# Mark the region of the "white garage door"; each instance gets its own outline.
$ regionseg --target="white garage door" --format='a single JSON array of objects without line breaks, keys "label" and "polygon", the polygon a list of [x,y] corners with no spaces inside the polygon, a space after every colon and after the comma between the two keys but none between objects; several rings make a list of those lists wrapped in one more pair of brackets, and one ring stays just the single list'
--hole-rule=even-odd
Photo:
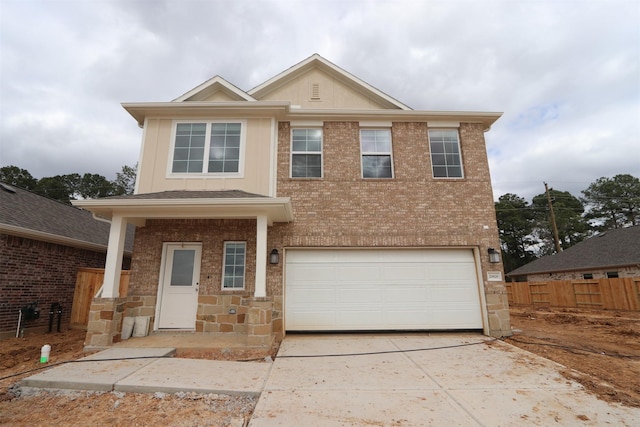
[{"label": "white garage door", "polygon": [[467,249],[437,250],[402,250],[394,249],[358,250],[286,250],[285,329],[291,331],[357,330],[462,329],[482,329],[482,318],[473,252]]}]

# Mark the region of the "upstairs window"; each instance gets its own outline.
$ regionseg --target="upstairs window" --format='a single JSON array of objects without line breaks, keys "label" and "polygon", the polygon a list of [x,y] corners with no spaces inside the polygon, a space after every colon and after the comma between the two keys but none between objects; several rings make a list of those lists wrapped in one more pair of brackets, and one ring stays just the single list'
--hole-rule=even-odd
[{"label": "upstairs window", "polygon": [[291,176],[294,178],[318,178],[322,177],[322,129],[292,129],[291,166]]},{"label": "upstairs window", "polygon": [[391,133],[390,129],[361,129],[360,134],[362,165],[362,174],[363,178],[393,178],[392,167]]},{"label": "upstairs window", "polygon": [[243,142],[243,123],[221,123],[215,122],[213,123],[177,123],[176,128],[171,173],[202,173],[239,174],[241,166],[241,150]]},{"label": "upstairs window", "polygon": [[429,130],[429,138],[433,177],[436,178],[463,178],[463,173],[460,149],[458,135],[458,131],[454,129],[442,129],[440,130]]}]

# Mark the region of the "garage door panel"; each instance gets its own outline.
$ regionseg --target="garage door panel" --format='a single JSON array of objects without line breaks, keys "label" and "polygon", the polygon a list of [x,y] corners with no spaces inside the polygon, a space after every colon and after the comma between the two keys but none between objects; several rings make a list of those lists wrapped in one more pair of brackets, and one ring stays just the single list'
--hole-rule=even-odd
[{"label": "garage door panel", "polygon": [[379,288],[373,287],[360,287],[356,288],[345,288],[337,290],[338,302],[348,305],[354,304],[355,305],[374,302],[378,303],[382,301],[382,295],[383,291]]},{"label": "garage door panel", "polygon": [[303,328],[305,328],[300,330],[331,330],[334,328],[330,327],[327,329],[317,327],[323,325],[337,325],[336,318],[336,313],[333,311],[322,311],[304,310],[303,312],[293,311],[286,314],[291,317],[291,321]]},{"label": "garage door panel", "polygon": [[474,257],[471,249],[439,250],[406,250],[390,249],[368,250],[286,250],[285,329],[290,330],[360,330],[482,328],[482,321]]},{"label": "garage door panel", "polygon": [[384,294],[384,300],[390,305],[394,303],[421,303],[421,306],[432,299],[430,295],[431,293],[429,289],[415,285],[395,284],[391,284],[386,290]]},{"label": "garage door panel", "polygon": [[477,301],[477,298],[470,294],[468,288],[435,287],[431,289],[430,301],[437,303],[441,302],[442,303],[449,302],[462,303],[472,301]]},{"label": "garage door panel", "polygon": [[396,265],[385,263],[385,265],[382,269],[382,273],[380,277],[386,281],[411,282],[419,281],[424,282],[428,275],[426,266],[418,264],[413,264],[405,263]]},{"label": "garage door panel", "polygon": [[335,280],[335,271],[332,269],[316,265],[311,265],[307,263],[301,263],[296,268],[291,270],[291,275],[288,279],[299,282]]},{"label": "garage door panel", "polygon": [[361,330],[371,329],[373,325],[379,324],[382,318],[382,311],[362,308],[361,310],[353,309],[349,311],[340,311],[337,317],[338,324],[336,326],[340,325],[345,328],[352,329],[363,329]]},{"label": "garage door panel", "polygon": [[400,329],[419,329],[424,328],[424,325],[432,323],[432,316],[429,311],[422,309],[401,309],[396,310],[386,310],[384,321],[387,323],[396,325]]},{"label": "garage door panel", "polygon": [[321,304],[332,304],[338,301],[336,289],[324,289],[304,288],[294,290],[286,296],[291,304],[298,305],[309,305],[311,306]]},{"label": "garage door panel", "polygon": [[382,269],[374,265],[361,263],[350,265],[345,265],[341,264],[335,267],[335,273],[338,281],[343,282],[368,283],[379,278],[382,273]]},{"label": "garage door panel", "polygon": [[469,319],[470,311],[468,310],[456,310],[452,309],[448,310],[437,309],[433,311],[434,317],[438,318],[440,324],[443,328],[452,329],[456,328],[461,329],[474,328],[478,326],[476,324],[465,319]]},{"label": "garage door panel", "polygon": [[430,268],[428,272],[428,276],[430,280],[441,280],[445,281],[460,280],[475,280],[475,269],[473,263],[462,263],[454,264],[448,263],[450,264],[440,264],[430,265]]}]

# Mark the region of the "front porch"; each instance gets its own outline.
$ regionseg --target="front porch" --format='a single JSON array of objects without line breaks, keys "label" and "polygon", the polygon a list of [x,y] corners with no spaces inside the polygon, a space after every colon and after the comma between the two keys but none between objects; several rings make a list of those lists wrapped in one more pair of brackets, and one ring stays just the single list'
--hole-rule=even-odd
[{"label": "front porch", "polygon": [[[126,347],[174,347],[178,349],[183,347],[190,350],[240,347],[254,349],[262,349],[268,353],[281,339],[283,334],[281,319],[274,319],[274,312],[277,318],[282,311],[282,298],[276,296],[275,301],[268,297],[242,297],[237,295],[209,296],[199,296],[195,330],[159,330],[154,327],[156,307],[156,298],[135,296],[116,298],[95,298],[91,305],[85,345],[86,350],[102,349],[115,345]],[[123,341],[122,336],[123,320],[128,317],[132,318],[141,317],[149,317],[148,335],[143,337],[132,337]],[[176,342],[172,343],[174,337]]]},{"label": "front porch", "polygon": [[[112,223],[101,295],[92,301],[85,344],[86,349],[105,348],[121,342],[123,321],[127,317],[146,317],[149,321],[148,332],[154,334],[177,330],[203,334],[228,334],[239,337],[244,347],[270,349],[282,334],[282,297],[267,295],[267,268],[282,268],[268,263],[268,254],[274,251],[267,243],[267,228],[278,222],[290,222],[293,218],[289,198],[273,198],[234,190],[224,191],[174,191],[82,201],[75,204]],[[119,295],[119,283],[123,237],[127,224],[137,225],[132,265],[132,278],[128,295]],[[222,280],[233,265],[225,267],[226,242],[243,244],[239,257],[241,276],[240,286]],[[189,255],[176,264],[173,255],[178,252]],[[174,278],[173,268],[178,272]]]},{"label": "front porch", "polygon": [[114,348],[176,348],[175,357],[212,359],[219,360],[261,360],[269,356],[273,358],[278,349],[277,341],[270,346],[254,346],[249,344],[247,334],[237,333],[207,333],[185,332],[153,332],[149,336],[136,338],[133,337],[113,345]]}]

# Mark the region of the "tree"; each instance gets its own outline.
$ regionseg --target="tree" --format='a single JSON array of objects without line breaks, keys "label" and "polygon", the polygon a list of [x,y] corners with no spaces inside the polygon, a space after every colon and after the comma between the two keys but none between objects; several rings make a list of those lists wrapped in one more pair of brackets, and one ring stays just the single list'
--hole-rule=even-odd
[{"label": "tree", "polygon": [[114,188],[114,195],[129,195],[134,193],[134,190],[137,172],[137,164],[132,167],[126,165],[122,167],[122,171],[117,173],[115,181],[113,182]]},{"label": "tree", "polygon": [[603,230],[614,228],[620,228],[630,225],[640,225],[640,179],[628,174],[620,174],[610,178],[602,177],[591,183],[587,189],[582,191],[583,196],[582,201],[590,208],[585,218],[591,221],[595,228]]},{"label": "tree", "polygon": [[[578,243],[588,236],[590,231],[590,227],[588,223],[582,216],[585,210],[581,201],[568,192],[551,189],[549,191],[552,201],[556,222],[560,244],[563,250]],[[550,220],[548,201],[545,192],[534,197],[532,201],[532,207],[536,224],[536,232],[537,236],[543,244],[540,249],[541,255],[547,255],[554,252],[553,234],[552,227]]]},{"label": "tree", "polygon": [[534,230],[534,219],[533,212],[527,201],[523,198],[511,193],[507,193],[500,197],[498,202],[495,204],[497,220],[503,255],[502,257],[506,273],[528,263],[536,258],[533,246],[537,243],[533,236]]},{"label": "tree", "polygon": [[27,170],[18,168],[17,166],[10,165],[0,168],[0,181],[28,190],[35,190],[37,183],[37,179],[34,178]]},{"label": "tree", "polygon": [[124,165],[121,172],[117,173],[116,180],[112,181],[107,180],[103,175],[87,173],[82,175],[75,173],[42,178],[39,180],[35,178],[26,170],[13,165],[0,168],[0,181],[25,189],[66,204],[71,204],[71,200],[96,198],[120,195],[133,194],[136,177],[137,163],[134,167]]},{"label": "tree", "polygon": [[75,190],[70,187],[73,185],[74,178],[73,176],[65,175],[57,175],[53,177],[47,177],[41,178],[38,182],[34,192],[41,195],[66,204],[71,204],[70,201],[73,197]]},{"label": "tree", "polygon": [[105,197],[113,195],[115,191],[114,184],[101,175],[85,173],[80,179],[78,187],[76,188],[77,192],[81,198],[86,199]]}]

